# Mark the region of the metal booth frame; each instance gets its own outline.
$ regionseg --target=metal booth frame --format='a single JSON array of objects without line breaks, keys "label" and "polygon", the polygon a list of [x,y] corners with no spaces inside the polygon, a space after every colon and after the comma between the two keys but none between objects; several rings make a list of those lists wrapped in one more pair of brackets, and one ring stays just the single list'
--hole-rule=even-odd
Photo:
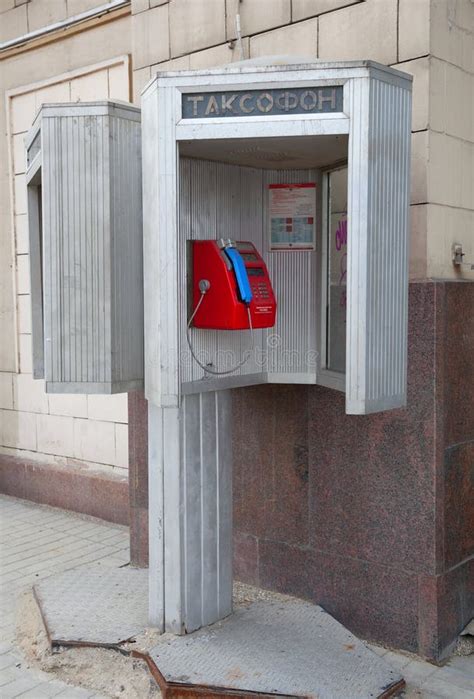
[{"label": "metal booth frame", "polygon": [[[346,413],[365,414],[403,406],[406,402],[409,177],[410,166],[411,76],[367,60],[348,62],[274,65],[254,65],[244,62],[227,68],[202,71],[157,73],[142,94],[145,345],[145,391],[149,404],[150,570],[150,621],[162,629],[178,633],[188,632],[222,618],[231,612],[232,570],[232,519],[231,386],[246,384],[217,383],[208,391],[187,395],[182,386],[180,366],[180,298],[185,292],[179,272],[182,261],[179,245],[180,143],[221,139],[254,139],[344,135],[348,137],[348,233],[346,373],[345,377]],[[182,116],[183,95],[291,88],[315,88],[343,86],[343,103],[341,112],[192,118]],[[313,381],[335,386],[329,371]]]}]

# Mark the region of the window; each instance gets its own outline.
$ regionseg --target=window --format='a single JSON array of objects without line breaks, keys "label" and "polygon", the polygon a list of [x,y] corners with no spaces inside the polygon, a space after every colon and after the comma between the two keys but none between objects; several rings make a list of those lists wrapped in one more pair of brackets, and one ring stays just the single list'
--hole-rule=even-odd
[{"label": "window", "polygon": [[326,366],[329,370],[344,373],[345,369],[346,339],[347,279],[347,167],[328,172],[328,193],[327,206],[328,210],[326,231],[328,256],[326,277],[327,291],[327,299]]},{"label": "window", "polygon": [[327,171],[323,175],[323,211],[322,250],[323,254],[322,267],[322,283],[321,366],[317,383],[345,391],[346,351],[347,299],[347,248],[348,236],[347,213],[348,171],[347,164]]}]

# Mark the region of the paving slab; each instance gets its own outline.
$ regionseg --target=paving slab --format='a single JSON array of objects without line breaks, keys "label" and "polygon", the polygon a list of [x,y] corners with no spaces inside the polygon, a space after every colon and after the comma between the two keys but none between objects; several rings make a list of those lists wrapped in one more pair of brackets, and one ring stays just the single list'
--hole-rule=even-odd
[{"label": "paving slab", "polygon": [[294,598],[285,601],[258,601],[237,608],[232,616],[214,625],[186,636],[162,639],[149,653],[158,674],[168,687],[200,687],[285,696],[317,697],[321,699],[366,699],[387,696],[390,689],[403,685],[402,675],[320,607]]},{"label": "paving slab", "polygon": [[[97,699],[100,695],[80,687],[75,688],[27,666],[21,654],[15,648],[14,610],[17,596],[33,583],[39,584],[55,571],[54,576],[67,570],[79,580],[84,569],[92,566],[84,560],[84,549],[76,545],[82,541],[89,557],[95,559],[95,567],[102,571],[117,567],[128,561],[128,532],[125,527],[94,521],[91,529],[91,521],[80,516],[0,495],[0,528],[2,532],[1,553],[0,580],[2,584],[0,604],[0,658],[4,655],[10,656],[0,661],[4,669],[0,671],[0,697],[16,695],[41,699],[43,695],[67,697],[92,695]],[[396,673],[404,674],[410,686],[405,696],[417,699],[474,699],[474,655],[466,657],[452,657],[448,663],[441,667],[430,665],[415,657],[372,646],[373,651],[384,658]],[[8,574],[4,569],[5,565],[23,559],[21,567]],[[141,598],[146,606],[147,595],[146,591]],[[128,635],[130,629],[114,636]],[[45,566],[45,548],[49,565]],[[354,696],[351,690],[344,699]],[[191,636],[176,641],[189,641]]]},{"label": "paving slab", "polygon": [[127,567],[115,569],[82,566],[81,568],[50,577],[34,586],[34,591],[41,610],[50,642],[59,645],[90,644],[101,646],[116,646],[143,632],[148,625],[148,570]]}]

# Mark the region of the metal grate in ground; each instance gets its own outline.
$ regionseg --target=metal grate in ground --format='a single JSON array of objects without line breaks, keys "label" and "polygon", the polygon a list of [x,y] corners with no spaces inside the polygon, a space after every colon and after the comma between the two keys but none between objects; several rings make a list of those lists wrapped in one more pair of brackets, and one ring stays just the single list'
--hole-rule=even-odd
[{"label": "metal grate in ground", "polygon": [[344,627],[318,606],[289,597],[287,601],[257,601],[245,607],[237,608],[232,616],[210,627],[187,636],[163,639],[149,653],[159,672],[169,686],[210,687],[288,696],[317,697],[321,699],[368,699],[383,696],[388,689],[403,682],[401,675],[379,656],[371,651]]},{"label": "metal grate in ground", "polygon": [[113,569],[100,569],[96,567],[85,567],[48,578],[34,587],[35,595],[40,606],[47,631],[51,642],[62,645],[89,644],[104,646],[112,646],[117,645],[143,632],[148,625],[148,571],[144,569],[123,568]]},{"label": "metal grate in ground", "polygon": [[[92,563],[105,570],[119,567],[128,562],[128,529],[123,527],[5,496],[0,495],[0,678],[0,694],[1,698],[42,699],[55,696],[67,699],[99,697],[97,693],[86,689],[69,685],[35,669],[27,667],[21,654],[15,646],[15,604],[17,596],[25,588],[53,574],[60,574],[72,569],[79,578],[84,567]],[[402,673],[409,685],[403,696],[412,699],[474,699],[474,657],[452,657],[444,667],[437,667],[413,656],[371,646],[372,650],[384,659],[390,667]],[[186,637],[174,640],[180,642],[190,640]]]}]

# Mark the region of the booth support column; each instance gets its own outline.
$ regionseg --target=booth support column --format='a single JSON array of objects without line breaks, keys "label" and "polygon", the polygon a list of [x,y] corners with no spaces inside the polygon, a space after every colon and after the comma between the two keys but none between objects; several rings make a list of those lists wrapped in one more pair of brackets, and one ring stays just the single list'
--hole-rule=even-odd
[{"label": "booth support column", "polygon": [[190,632],[227,616],[232,611],[232,498],[231,391],[217,391],[182,397],[179,407],[158,407],[149,403],[149,616],[151,624],[165,631],[180,634]]}]

